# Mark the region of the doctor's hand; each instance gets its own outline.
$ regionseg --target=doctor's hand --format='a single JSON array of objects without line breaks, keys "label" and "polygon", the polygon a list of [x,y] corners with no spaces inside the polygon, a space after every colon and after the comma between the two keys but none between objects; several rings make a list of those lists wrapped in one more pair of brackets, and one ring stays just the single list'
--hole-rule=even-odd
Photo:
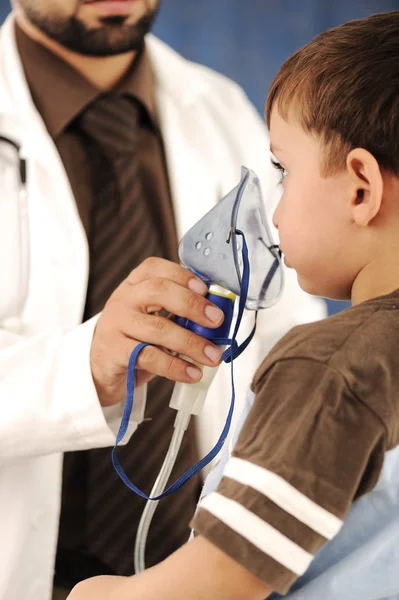
[{"label": "doctor's hand", "polygon": [[170,319],[157,314],[161,309],[178,316],[187,318],[202,326],[216,328],[222,324],[224,316],[221,310],[204,298],[207,292],[207,286],[189,271],[179,265],[160,258],[149,258],[131,272],[111,296],[98,320],[92,342],[90,360],[92,375],[101,404],[105,407],[120,402],[124,397],[128,364],[131,353],[140,341],[152,344],[141,351],[137,360],[135,384],[139,386],[150,380],[156,374],[175,381],[191,383],[198,381],[202,375],[201,370],[174,354],[184,355],[203,365],[214,366],[220,363],[222,350],[205,339],[177,325]]}]

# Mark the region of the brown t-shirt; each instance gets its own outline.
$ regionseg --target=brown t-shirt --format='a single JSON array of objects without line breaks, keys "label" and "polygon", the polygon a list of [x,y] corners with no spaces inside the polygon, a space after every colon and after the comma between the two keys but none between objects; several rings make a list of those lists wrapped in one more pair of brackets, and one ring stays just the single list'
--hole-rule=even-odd
[{"label": "brown t-shirt", "polygon": [[204,536],[276,591],[286,593],[297,577],[305,572],[318,548],[337,534],[353,501],[373,489],[378,479],[386,452],[399,444],[399,289],[392,294],[365,302],[323,321],[296,327],[279,342],[260,366],[253,380],[254,405],[244,425],[232,456],[228,462],[218,489],[204,499],[192,523],[195,532]]}]

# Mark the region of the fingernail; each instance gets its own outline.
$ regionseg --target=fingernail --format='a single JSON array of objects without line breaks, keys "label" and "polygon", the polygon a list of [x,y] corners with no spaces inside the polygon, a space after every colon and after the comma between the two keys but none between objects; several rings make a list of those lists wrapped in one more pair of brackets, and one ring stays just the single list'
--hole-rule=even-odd
[{"label": "fingernail", "polygon": [[207,346],[206,346],[204,350],[204,354],[211,360],[216,363],[220,360],[222,354],[222,350],[213,346],[209,345]]},{"label": "fingernail", "polygon": [[194,278],[193,278],[189,280],[188,285],[189,289],[190,289],[195,292],[202,295],[206,294],[208,290],[208,288],[204,282],[198,279]]},{"label": "fingernail", "polygon": [[188,366],[186,369],[186,372],[189,377],[193,380],[195,381],[199,380],[202,376],[202,372],[201,370],[197,368],[192,366]]},{"label": "fingernail", "polygon": [[221,321],[224,316],[224,313],[218,308],[214,306],[208,305],[205,308],[205,313],[208,318],[215,323]]}]

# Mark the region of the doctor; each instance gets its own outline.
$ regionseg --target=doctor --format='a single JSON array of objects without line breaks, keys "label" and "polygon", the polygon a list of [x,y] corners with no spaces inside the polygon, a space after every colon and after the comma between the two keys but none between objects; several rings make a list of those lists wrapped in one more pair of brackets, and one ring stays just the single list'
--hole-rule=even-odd
[{"label": "doctor", "polygon": [[[186,316],[207,326],[217,326],[220,317],[205,299],[202,284],[183,269],[162,259],[177,259],[177,239],[238,181],[242,163],[259,172],[268,198],[277,183],[264,158],[268,143],[263,124],[238,85],[205,68],[188,62],[151,35],[146,36],[158,7],[158,0],[46,0],[15,0],[13,12],[0,33],[0,358],[0,600],[47,600],[51,598],[61,503],[63,452],[111,446],[121,417],[128,356],[139,340],[147,340],[211,366],[219,363],[218,350],[203,340],[191,336],[157,313],[161,309],[181,314],[180,296],[189,294],[191,310]],[[149,415],[154,422],[142,424],[127,447],[132,461],[132,478],[149,489],[153,481],[151,458],[168,443],[169,427],[163,425],[173,413],[166,404],[171,387],[166,378],[151,380],[146,409],[146,383],[155,373],[174,381],[194,381],[199,375],[187,363],[153,346],[142,353],[138,365],[136,402],[129,433]],[[91,543],[99,545],[99,559],[85,544],[89,525],[80,519],[92,509],[85,491],[95,489],[96,478],[87,478],[87,465],[102,465],[104,450],[67,454],[57,572],[62,587],[72,587],[77,578],[114,570],[112,557],[101,556],[102,530],[91,529]],[[286,330],[297,323],[324,317],[324,305],[302,293],[288,273],[285,296],[278,306],[261,315],[257,338],[237,364],[238,400],[242,399],[258,360]],[[195,433],[201,455],[220,434],[229,397],[229,371],[221,366]],[[182,515],[169,513],[159,525],[177,533],[168,552],[186,536],[186,529],[177,530]],[[184,503],[189,513],[197,498],[197,486],[186,487]],[[124,507],[132,507],[131,524],[137,521],[141,511],[130,493]],[[191,445],[182,458],[181,468],[193,462],[193,432],[187,437]],[[118,522],[121,508],[115,506],[104,522]],[[131,557],[135,532],[132,527],[124,553]],[[109,481],[108,471],[101,471],[96,483]],[[111,496],[101,498],[106,509]],[[119,521],[119,535],[126,529]]]}]

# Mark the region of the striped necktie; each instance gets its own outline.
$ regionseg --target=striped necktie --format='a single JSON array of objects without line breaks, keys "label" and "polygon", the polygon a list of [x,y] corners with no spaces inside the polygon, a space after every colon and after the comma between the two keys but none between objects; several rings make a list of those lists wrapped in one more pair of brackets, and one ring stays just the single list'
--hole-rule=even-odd
[{"label": "striped necktie", "polygon": [[[104,95],[92,104],[81,117],[80,127],[87,139],[94,176],[95,201],[89,237],[90,255],[90,272],[85,313],[86,319],[100,311],[111,294],[132,269],[149,256],[162,256],[164,252],[154,217],[148,208],[140,177],[139,142],[139,127],[143,114],[141,105],[128,97]],[[86,518],[88,551],[118,574],[128,575],[133,573],[133,552],[136,533],[145,502],[126,488],[113,470],[110,448],[88,451],[87,476],[87,511]],[[146,421],[139,427],[128,444],[118,450],[118,456],[129,478],[137,485],[149,494],[163,461],[172,434],[175,412],[167,406],[174,384],[166,379],[156,378],[149,384],[146,410]],[[146,562],[150,566],[162,560],[186,541],[189,533],[188,524],[194,512],[200,486],[199,478],[194,478],[179,493],[164,500],[159,504],[149,533]],[[195,462],[194,432],[192,427],[187,433],[172,478],[173,480]]]}]

